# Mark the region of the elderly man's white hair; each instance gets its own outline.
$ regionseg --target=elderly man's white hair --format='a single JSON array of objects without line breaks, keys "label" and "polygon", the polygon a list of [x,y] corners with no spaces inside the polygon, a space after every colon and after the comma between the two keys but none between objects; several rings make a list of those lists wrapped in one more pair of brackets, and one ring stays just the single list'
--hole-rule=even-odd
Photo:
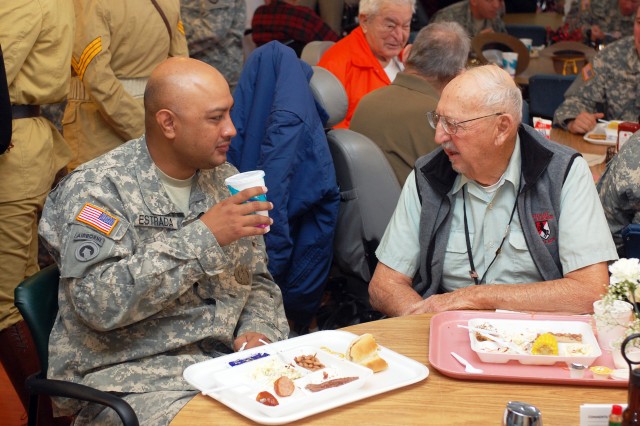
[{"label": "elderly man's white hair", "polygon": [[475,80],[477,91],[468,95],[477,101],[479,106],[487,109],[488,112],[503,112],[511,114],[519,126],[522,120],[522,107],[523,103],[521,91],[507,72],[495,65],[485,65],[471,68],[462,74],[462,78]]},{"label": "elderly man's white hair", "polygon": [[410,5],[412,9],[412,13],[415,13],[415,8],[416,0],[360,0],[359,5],[359,13],[366,15],[376,15],[384,4],[393,4],[402,6],[405,5]]}]

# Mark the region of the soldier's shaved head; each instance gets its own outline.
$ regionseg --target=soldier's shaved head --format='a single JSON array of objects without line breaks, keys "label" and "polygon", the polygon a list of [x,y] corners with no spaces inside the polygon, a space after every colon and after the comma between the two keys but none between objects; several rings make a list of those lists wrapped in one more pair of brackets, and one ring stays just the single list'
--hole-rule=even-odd
[{"label": "soldier's shaved head", "polygon": [[177,179],[184,179],[193,175],[197,169],[212,169],[225,162],[231,139],[237,133],[230,117],[230,112],[233,102],[228,83],[220,72],[213,67],[198,60],[182,57],[168,59],[157,66],[151,74],[144,94],[146,139],[149,152],[156,165],[166,174]]},{"label": "soldier's shaved head", "polygon": [[175,112],[183,111],[185,106],[189,104],[190,99],[200,93],[204,87],[210,88],[219,87],[221,91],[229,91],[229,86],[222,74],[213,67],[201,61],[184,57],[174,57],[166,60],[156,67],[149,77],[144,95],[145,115],[147,120],[153,120],[156,113],[162,109],[168,109]]}]

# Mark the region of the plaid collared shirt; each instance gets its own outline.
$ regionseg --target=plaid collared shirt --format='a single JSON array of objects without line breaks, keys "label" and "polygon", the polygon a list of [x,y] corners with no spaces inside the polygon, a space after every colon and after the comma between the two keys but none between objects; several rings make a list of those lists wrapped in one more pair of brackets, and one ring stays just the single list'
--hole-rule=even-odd
[{"label": "plaid collared shirt", "polygon": [[280,0],[275,0],[271,4],[262,6],[256,9],[252,21],[252,37],[255,43],[259,46],[273,40],[284,41],[293,40],[299,42],[307,43],[316,40],[337,41],[339,37],[312,9],[302,6],[295,6]]}]

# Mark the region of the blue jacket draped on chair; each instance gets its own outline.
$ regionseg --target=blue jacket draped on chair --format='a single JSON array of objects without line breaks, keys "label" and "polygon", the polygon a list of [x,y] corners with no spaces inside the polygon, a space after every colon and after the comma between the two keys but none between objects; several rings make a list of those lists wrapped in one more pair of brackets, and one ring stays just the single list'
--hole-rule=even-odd
[{"label": "blue jacket draped on chair", "polygon": [[339,194],[333,163],[324,130],[327,114],[316,102],[309,87],[309,81],[313,73],[312,68],[297,57],[294,51],[278,42],[270,42],[254,51],[247,61],[233,95],[235,103],[231,115],[238,132],[231,145],[228,156],[229,161],[241,171],[264,169],[268,200],[275,206],[270,215],[274,221],[270,231],[265,237],[269,261],[269,270],[282,290],[287,316],[300,324],[308,324],[320,304],[332,260],[332,244],[339,207]]}]

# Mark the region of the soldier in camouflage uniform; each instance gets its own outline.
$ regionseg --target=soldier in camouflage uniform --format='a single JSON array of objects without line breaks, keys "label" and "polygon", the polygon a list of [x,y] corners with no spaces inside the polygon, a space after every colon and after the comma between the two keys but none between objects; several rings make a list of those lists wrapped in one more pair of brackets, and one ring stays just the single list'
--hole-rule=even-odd
[{"label": "soldier in camouflage uniform", "polygon": [[566,96],[564,101],[554,113],[554,125],[560,126],[574,133],[583,134],[592,129],[596,124],[598,118],[604,118],[608,120],[614,120],[637,121],[640,111],[640,82],[638,78],[640,71],[640,24],[636,24],[633,36],[624,38],[607,46],[594,57],[592,63],[587,65],[582,71],[578,78],[584,81],[584,85],[579,89]]},{"label": "soldier in camouflage uniform", "polygon": [[593,42],[613,41],[633,34],[633,30],[635,17],[634,13],[638,6],[638,0],[595,0],[590,2],[579,12],[578,17],[577,24],[582,30],[585,35],[585,40]]},{"label": "soldier in camouflage uniform", "polygon": [[606,171],[598,183],[598,190],[608,224],[620,256],[624,256],[623,241],[621,235],[621,230],[631,223],[640,223],[640,167],[640,132],[636,132],[625,144],[609,164]]},{"label": "soldier in camouflage uniform", "polygon": [[[204,62],[186,58],[170,58],[153,71],[145,92],[146,134],[76,169],[48,196],[39,231],[60,267],[59,314],[50,337],[48,377],[83,383],[102,390],[123,393],[143,424],[167,424],[196,392],[181,376],[185,366],[237,350],[247,341],[247,348],[261,345],[258,339],[273,341],[285,339],[289,332],[279,288],[268,272],[261,225],[271,224],[271,218],[250,213],[273,208],[270,202],[243,202],[266,191],[263,187],[249,188],[231,197],[223,179],[238,172],[225,159],[231,139],[236,133],[229,114],[233,99],[222,75]],[[77,424],[106,422],[113,412],[91,404],[80,411]],[[58,414],[67,415],[80,410],[84,404],[74,400],[57,400]]]},{"label": "soldier in camouflage uniform", "polygon": [[491,32],[499,32],[506,33],[506,27],[499,14],[501,3],[499,0],[464,0],[444,8],[436,13],[431,22],[440,22],[451,21],[460,23],[472,38],[480,33]]},{"label": "soldier in camouflage uniform", "polygon": [[246,0],[181,0],[181,13],[184,24],[190,56],[210,64],[220,71],[228,81],[232,91],[237,84],[243,64],[243,38],[245,26],[246,8]]}]

